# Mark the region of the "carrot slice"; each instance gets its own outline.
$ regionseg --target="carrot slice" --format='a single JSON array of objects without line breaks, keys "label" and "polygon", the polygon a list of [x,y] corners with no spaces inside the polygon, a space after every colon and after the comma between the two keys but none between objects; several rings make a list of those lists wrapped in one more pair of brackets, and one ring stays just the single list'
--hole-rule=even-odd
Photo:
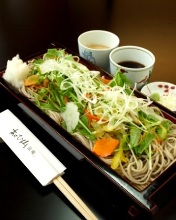
[{"label": "carrot slice", "polygon": [[100,77],[100,79],[104,84],[108,84],[112,79],[107,79],[103,77]]},{"label": "carrot slice", "polygon": [[49,83],[49,79],[45,78],[43,82],[43,86],[46,88],[47,88]]},{"label": "carrot slice", "polygon": [[85,114],[90,121],[93,120],[99,121],[100,119],[98,116],[94,115],[93,115],[87,110],[85,110]]},{"label": "carrot slice", "polygon": [[101,157],[106,157],[112,154],[115,149],[118,145],[119,144],[119,140],[111,138],[103,138],[98,140],[97,140],[94,145],[92,151],[97,155]]},{"label": "carrot slice", "polygon": [[68,96],[64,96],[64,103],[68,103]]},{"label": "carrot slice", "polygon": [[25,80],[24,85],[27,86],[36,85],[38,82],[39,76],[37,75],[32,75],[30,76]]}]

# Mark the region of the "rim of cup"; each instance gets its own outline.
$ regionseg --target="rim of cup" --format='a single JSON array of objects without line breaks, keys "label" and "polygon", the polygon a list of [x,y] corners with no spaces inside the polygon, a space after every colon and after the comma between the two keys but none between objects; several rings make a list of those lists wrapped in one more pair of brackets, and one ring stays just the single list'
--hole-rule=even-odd
[{"label": "rim of cup", "polygon": [[[88,49],[94,50],[97,51],[103,51],[101,50],[105,51],[107,50],[107,51],[113,48],[115,48],[119,45],[120,41],[119,37],[114,33],[109,31],[103,30],[88,30],[90,31],[83,32],[83,33],[79,35],[78,39],[78,43],[84,47]],[[114,40],[110,42],[114,43],[113,44],[113,46],[108,47],[107,45],[107,48],[103,48],[99,49],[95,48],[91,48],[87,46],[82,42],[83,40],[82,38],[86,36],[84,35],[91,34],[89,35],[94,34],[96,33],[99,34],[107,34],[112,35],[110,36],[114,38]],[[93,39],[91,43],[94,44]],[[102,44],[104,43],[99,43],[101,44]],[[94,43],[97,44],[98,44],[98,43]]]},{"label": "rim of cup", "polygon": [[[114,49],[110,52],[109,57],[111,63],[118,67],[120,66],[123,70],[124,67],[126,70],[135,71],[135,72],[137,71],[141,71],[141,69],[144,70],[149,68],[153,66],[155,62],[155,57],[153,53],[147,49],[142,47],[136,46],[128,45],[126,46],[120,46]],[[140,68],[133,68],[127,67],[120,65],[116,62],[114,61],[113,57],[114,53],[118,52],[117,51],[123,50],[125,49],[134,49],[146,52],[152,59],[150,60],[152,60],[151,64]],[[125,61],[130,61],[139,62],[135,60],[130,60],[126,59],[128,60],[122,60]]]}]

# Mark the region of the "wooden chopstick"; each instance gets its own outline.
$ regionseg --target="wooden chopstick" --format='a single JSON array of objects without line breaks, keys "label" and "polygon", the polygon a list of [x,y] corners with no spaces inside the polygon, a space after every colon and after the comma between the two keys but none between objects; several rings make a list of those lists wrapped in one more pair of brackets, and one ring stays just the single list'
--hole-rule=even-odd
[{"label": "wooden chopstick", "polygon": [[84,217],[88,220],[98,220],[97,218],[87,206],[81,199],[73,190],[65,181],[61,176],[59,176],[53,180],[53,182],[57,187],[66,197]]},{"label": "wooden chopstick", "polygon": [[[66,168],[39,140],[33,134],[10,110],[6,109],[6,110],[0,113],[0,119],[2,123],[0,123],[0,134],[2,138],[9,147],[37,179],[40,183],[44,186],[53,182],[66,197],[78,210],[87,220],[97,220],[97,218],[72,189],[64,180],[60,175],[63,173]],[[7,121],[12,122],[7,126],[3,127],[2,124]],[[34,156],[29,148],[33,150],[37,156]],[[24,139],[29,141],[25,141],[25,146],[24,143]],[[47,169],[47,173],[43,172]],[[50,162],[53,161],[53,163]],[[15,131],[14,129],[15,126]],[[18,132],[19,129],[19,134]]]}]

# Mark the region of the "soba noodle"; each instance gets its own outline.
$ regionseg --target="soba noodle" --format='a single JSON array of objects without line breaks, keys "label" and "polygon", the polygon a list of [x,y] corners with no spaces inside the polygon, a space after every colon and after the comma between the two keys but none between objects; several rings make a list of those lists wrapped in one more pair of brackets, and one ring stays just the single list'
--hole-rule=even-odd
[{"label": "soba noodle", "polygon": [[[71,95],[71,99],[77,97],[77,100],[81,100],[79,104],[87,107],[99,117],[98,123],[92,122],[91,127],[96,128],[93,132],[93,135],[98,139],[104,135],[106,137],[121,138],[123,137],[123,133],[119,135],[112,131],[116,130],[117,132],[122,131],[125,133],[131,125],[135,128],[139,128],[140,132],[144,132],[149,133],[145,124],[141,122],[138,116],[139,109],[142,108],[144,116],[147,110],[159,120],[153,124],[158,125],[164,117],[159,109],[155,107],[150,107],[151,101],[135,97],[132,93],[128,95],[125,90],[125,87],[115,86],[110,87],[109,84],[102,83],[98,78],[100,74],[98,71],[90,71],[83,65],[79,63],[78,56],[76,61],[70,60],[70,58],[64,59],[64,55],[61,50],[61,57],[53,60],[50,57],[47,63],[42,63],[42,71],[47,71],[47,77],[52,83],[52,80],[59,81],[60,85],[62,91],[72,90]],[[123,178],[124,178],[135,187],[140,190],[144,189],[147,186],[163,172],[167,168],[176,161],[176,125],[170,122],[170,127],[166,137],[159,141],[156,138],[151,141],[148,146],[148,153],[135,154],[129,143],[127,143],[128,148],[123,150],[123,157],[125,161],[121,159],[115,171]],[[21,80],[16,88],[25,96],[34,103],[53,119],[57,123],[65,128],[62,113],[65,107],[62,110],[62,112],[57,110],[57,103],[55,103],[56,107],[55,109],[46,109],[45,102],[48,101],[48,94],[44,94],[46,97],[42,104],[44,103],[44,107],[41,107],[37,89],[26,86],[25,85],[21,86]],[[72,135],[92,152],[95,141],[85,135],[78,130],[74,131],[73,129]],[[105,157],[100,157],[107,165],[111,166],[115,152]],[[33,69],[33,61],[30,61],[28,65]],[[9,79],[7,73],[13,71],[6,71],[5,79]],[[49,89],[50,91],[56,85],[54,82]],[[56,71],[60,78],[54,79]],[[38,68],[35,66],[33,71],[35,75]],[[44,76],[46,72],[38,74],[40,76]],[[49,57],[44,54],[43,59]],[[26,72],[25,75],[29,75],[31,74]],[[58,80],[62,79],[63,79],[62,83]],[[150,123],[149,128],[153,127]],[[54,54],[48,54],[52,57]],[[53,64],[50,68],[49,64]],[[56,54],[57,50],[53,52]],[[74,112],[72,118],[74,119]],[[78,121],[74,121],[75,124]]]},{"label": "soba noodle", "polygon": [[[120,161],[119,167],[115,170],[118,174],[124,178],[135,187],[139,190],[143,189],[147,186],[154,180],[169,166],[176,161],[176,125],[172,123],[170,131],[166,140],[159,145],[157,141],[153,141],[150,145],[151,151],[154,152],[151,157],[151,162],[150,161],[147,155],[142,156],[137,158],[129,151],[124,151],[124,155],[128,160],[127,164]],[[93,146],[93,142],[79,133],[78,131],[72,135],[79,141],[87,148],[92,151]],[[55,121],[59,124],[63,120],[58,112],[48,111],[47,114]],[[28,93],[28,89],[23,86],[20,92],[27,96],[33,102],[33,97]],[[100,156],[100,159],[110,166],[112,161],[112,157],[102,158]],[[153,163],[152,164],[152,169],[150,169],[149,163]],[[152,107],[155,109],[157,107]]]}]

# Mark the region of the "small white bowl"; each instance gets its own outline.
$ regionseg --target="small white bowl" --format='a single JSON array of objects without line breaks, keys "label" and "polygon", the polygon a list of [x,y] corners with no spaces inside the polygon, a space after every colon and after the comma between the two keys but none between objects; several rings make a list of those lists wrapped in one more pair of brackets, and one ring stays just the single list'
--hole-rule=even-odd
[{"label": "small white bowl", "polygon": [[141,90],[142,93],[149,97],[153,94],[156,93],[158,93],[160,97],[160,100],[158,102],[168,108],[173,111],[176,111],[176,85],[172,84],[173,83],[163,82],[151,82],[153,83],[146,84]]}]

